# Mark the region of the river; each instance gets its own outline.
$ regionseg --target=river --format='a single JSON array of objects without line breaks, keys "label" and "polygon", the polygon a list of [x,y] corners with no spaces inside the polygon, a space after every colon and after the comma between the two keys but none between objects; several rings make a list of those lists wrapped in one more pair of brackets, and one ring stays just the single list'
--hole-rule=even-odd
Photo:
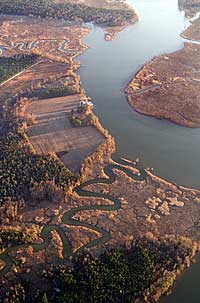
[{"label": "river", "polygon": [[188,22],[184,17],[184,13],[179,11],[177,1],[173,0],[135,0],[133,2],[140,19],[138,23],[128,27],[117,35],[116,39],[111,42],[104,41],[104,31],[98,27],[94,27],[85,41],[91,48],[78,58],[82,65],[79,72],[82,80],[83,85],[87,93],[93,100],[95,104],[95,112],[99,117],[104,127],[115,137],[117,144],[117,155],[134,159],[138,156],[145,167],[154,167],[154,172],[162,177],[182,185],[184,185],[196,188],[200,188],[200,171],[197,164],[199,160],[200,140],[200,130],[188,128],[176,125],[170,122],[140,115],[135,112],[127,103],[124,89],[133,76],[144,64],[155,56],[160,54],[172,52],[183,47],[184,39],[180,37],[181,32],[188,26]]},{"label": "river", "polygon": [[[182,48],[185,40],[179,35],[190,23],[184,18],[184,13],[179,11],[177,1],[173,0],[129,0],[139,16],[139,22],[128,27],[117,35],[114,41],[108,42],[104,41],[104,31],[98,27],[92,26],[92,30],[84,41],[90,48],[78,58],[81,63],[81,67],[79,71],[83,85],[88,95],[93,99],[95,106],[95,111],[104,127],[115,137],[117,145],[117,156],[133,159],[139,157],[144,167],[153,167],[155,174],[179,184],[200,189],[200,171],[198,166],[200,154],[200,130],[179,126],[170,122],[140,115],[129,107],[124,93],[124,89],[130,80],[144,64],[155,56],[166,53],[170,53]],[[198,261],[177,281],[173,294],[161,300],[162,303],[199,303],[200,291],[200,261]]]}]

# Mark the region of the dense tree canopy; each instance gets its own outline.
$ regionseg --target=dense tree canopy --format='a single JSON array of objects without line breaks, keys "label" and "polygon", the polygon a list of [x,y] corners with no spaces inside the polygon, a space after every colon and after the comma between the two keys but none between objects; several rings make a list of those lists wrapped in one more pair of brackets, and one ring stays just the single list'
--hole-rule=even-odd
[{"label": "dense tree canopy", "polygon": [[109,26],[118,25],[122,25],[129,21],[133,21],[132,20],[134,16],[134,11],[130,10],[109,9],[103,8],[99,8],[91,7],[84,5],[69,3],[56,3],[50,0],[0,0],[0,13],[6,14],[27,15],[39,16],[44,18],[49,17],[68,20],[70,21],[79,20],[85,22],[94,22],[97,24],[103,24]]},{"label": "dense tree canopy", "polygon": [[19,199],[29,194],[30,187],[36,182],[55,180],[55,183],[64,188],[72,181],[73,177],[72,173],[67,169],[61,161],[57,160],[53,156],[48,156],[35,154],[26,140],[25,134],[21,131],[16,131],[16,128],[11,128],[10,131],[0,138],[0,148],[1,152],[0,157],[0,202],[1,202],[8,197],[15,199]]},{"label": "dense tree canopy", "polygon": [[16,55],[12,57],[1,57],[0,60],[0,82],[2,82],[8,79],[18,73],[22,71],[30,66],[35,63],[38,57],[37,55],[27,55],[19,54],[21,55]]},{"label": "dense tree canopy", "polygon": [[71,266],[62,265],[57,267],[53,266],[42,275],[44,285],[48,285],[46,291],[40,291],[40,287],[34,292],[29,282],[21,285],[17,285],[7,293],[7,298],[2,302],[19,302],[17,301],[12,301],[13,296],[24,297],[19,303],[37,302],[42,303],[86,303],[131,303],[138,298],[143,302],[154,302],[152,298],[155,293],[160,292],[160,295],[171,286],[176,276],[177,272],[184,263],[186,259],[192,255],[192,247],[191,243],[185,244],[181,239],[153,240],[145,238],[140,238],[127,248],[113,249],[102,252],[98,258],[86,252],[73,258]]}]

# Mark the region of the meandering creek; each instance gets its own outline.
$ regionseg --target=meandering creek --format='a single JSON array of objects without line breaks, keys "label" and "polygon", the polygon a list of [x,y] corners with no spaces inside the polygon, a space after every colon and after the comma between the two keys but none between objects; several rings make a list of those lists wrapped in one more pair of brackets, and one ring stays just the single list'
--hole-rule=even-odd
[{"label": "meandering creek", "polygon": [[[160,120],[140,115],[130,108],[126,100],[124,89],[133,76],[144,64],[155,56],[166,53],[170,53],[182,48],[185,40],[179,35],[190,23],[184,18],[184,13],[179,11],[177,1],[173,0],[130,0],[139,16],[140,20],[137,24],[128,27],[116,36],[114,41],[108,42],[104,41],[104,31],[97,27],[92,27],[92,31],[85,40],[90,48],[78,58],[82,65],[79,71],[84,87],[88,95],[94,100],[96,113],[104,126],[116,139],[118,156],[134,159],[138,156],[144,166],[154,167],[155,173],[162,177],[179,184],[200,189],[200,171],[198,166],[200,155],[200,129],[192,129],[176,125],[164,120]],[[162,299],[161,303],[199,303],[200,293],[200,260],[186,271],[176,284],[172,295]]]},{"label": "meandering creek", "polygon": [[[179,184],[199,188],[200,172],[198,168],[200,141],[200,130],[181,127],[171,123],[140,115],[133,111],[127,103],[124,89],[135,73],[149,60],[158,55],[175,51],[183,47],[184,39],[179,35],[188,25],[188,21],[184,18],[184,14],[178,10],[177,0],[131,0],[141,20],[136,24],[128,27],[116,36],[114,41],[108,42],[104,41],[104,30],[94,26],[85,41],[89,45],[90,49],[80,56],[81,67],[79,71],[84,86],[89,96],[95,101],[95,110],[103,125],[115,137],[117,144],[117,156],[129,158],[133,160],[138,156],[144,166],[154,167],[156,174]],[[140,177],[122,166],[129,163],[121,163],[111,164],[104,169],[108,179],[102,178],[87,182],[75,189],[80,196],[103,197],[113,202],[113,205],[85,206],[74,208],[64,214],[62,220],[62,224],[84,226],[101,233],[101,237],[88,243],[85,247],[92,247],[100,243],[104,243],[110,239],[110,235],[107,231],[95,226],[77,220],[73,218],[77,212],[90,209],[101,209],[110,211],[120,208],[120,200],[109,195],[90,192],[83,188],[89,184],[102,183],[112,183],[115,179],[113,168],[124,171],[130,178],[144,180],[146,176],[145,171],[139,166]],[[161,300],[162,303],[199,303],[200,289],[200,260],[195,264],[179,279],[172,295]],[[42,244],[32,244],[34,252],[46,248],[49,244],[49,235],[52,230],[57,230],[63,243],[63,257],[73,254],[71,246],[62,228],[57,225],[45,225],[41,232]],[[16,251],[19,247],[14,247],[5,251],[0,257],[5,263],[5,268],[0,272],[0,276],[9,271],[13,264],[13,260],[9,257],[9,252]],[[63,40],[59,51],[65,51],[66,40]],[[27,45],[19,42],[15,47],[26,49]],[[36,40],[30,47],[32,48],[37,44]],[[28,243],[20,247],[27,247]]]},{"label": "meandering creek", "polygon": [[[10,271],[14,264],[14,257],[9,256],[16,252],[20,249],[26,249],[31,245],[35,253],[41,250],[45,249],[49,246],[51,241],[50,237],[51,231],[56,231],[59,235],[62,242],[63,248],[62,254],[64,258],[68,258],[73,255],[79,252],[85,248],[91,248],[101,244],[101,245],[109,241],[111,238],[110,232],[102,228],[74,218],[75,215],[81,211],[96,210],[112,211],[117,210],[121,208],[121,200],[111,195],[102,193],[95,192],[85,189],[88,185],[95,184],[112,184],[116,179],[116,175],[114,169],[119,171],[123,171],[126,175],[133,179],[138,181],[142,181],[146,179],[147,175],[145,170],[139,164],[135,163],[135,164],[130,161],[126,161],[125,159],[114,160],[114,162],[104,167],[104,172],[107,178],[98,178],[85,182],[78,186],[74,190],[79,196],[90,197],[103,198],[112,202],[112,204],[90,205],[85,205],[78,207],[72,208],[68,211],[64,213],[61,220],[63,224],[70,226],[76,226],[89,228],[91,230],[98,232],[101,236],[94,239],[82,246],[75,252],[73,251],[72,246],[69,240],[67,235],[61,226],[53,224],[47,224],[43,226],[40,235],[41,240],[42,238],[42,243],[29,243],[23,244],[5,249],[3,253],[0,254],[0,258],[4,263],[4,267],[0,271],[0,277],[3,276]],[[139,172],[136,174],[134,173],[126,167],[133,167]]]}]

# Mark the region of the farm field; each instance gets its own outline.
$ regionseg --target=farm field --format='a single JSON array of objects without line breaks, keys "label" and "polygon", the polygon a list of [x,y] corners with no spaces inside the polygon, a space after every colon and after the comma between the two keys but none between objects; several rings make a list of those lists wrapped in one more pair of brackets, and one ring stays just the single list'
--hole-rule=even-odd
[{"label": "farm field", "polygon": [[75,172],[79,170],[81,164],[84,158],[88,156],[95,151],[99,144],[103,142],[105,138],[103,136],[98,130],[91,126],[83,127],[72,127],[68,118],[72,109],[76,109],[82,97],[83,96],[77,94],[77,95],[55,98],[40,100],[32,102],[27,108],[25,114],[32,114],[36,120],[36,122],[33,126],[29,127],[27,131],[30,141],[37,153],[42,154],[48,154],[54,152],[58,155],[65,165]]},{"label": "farm field", "polygon": [[[140,23],[135,28],[131,26],[112,43],[104,42],[102,36],[107,41],[113,40],[118,32],[139,19],[129,4],[124,0],[0,0],[0,26],[1,30],[0,45],[0,91],[0,247],[0,301],[4,303],[67,302],[76,303],[87,302],[91,303],[158,302],[159,298],[170,290],[177,276],[191,264],[200,247],[200,191],[180,185],[183,179],[186,185],[196,179],[196,156],[192,149],[198,140],[187,141],[194,133],[164,124],[136,115],[132,118],[129,109],[125,103],[122,87],[130,74],[130,68],[138,71],[126,90],[130,104],[145,109],[142,113],[168,119],[168,112],[172,121],[189,126],[200,126],[198,101],[199,75],[199,44],[186,43],[184,48],[167,56],[168,48],[173,51],[179,36],[178,22],[180,15],[173,0],[163,6],[154,1],[136,1],[134,5],[141,16]],[[199,35],[197,19],[185,33],[189,40]],[[195,12],[200,0],[181,0],[184,9],[192,1],[191,17]],[[74,59],[90,46],[86,59],[79,58],[80,63]],[[165,53],[151,60],[138,70],[147,58],[151,58],[155,52]],[[108,129],[104,129],[94,111],[94,105]],[[85,90],[82,86],[80,77],[76,72],[81,63],[84,68],[78,72],[84,80]],[[166,180],[154,174],[153,164],[158,171]],[[87,22],[92,22],[94,26],[87,28]],[[174,31],[166,27],[174,24]],[[91,30],[91,36],[83,40]],[[100,36],[97,26],[102,27]],[[87,90],[95,103],[87,95]],[[151,41],[146,40],[151,34]]]}]

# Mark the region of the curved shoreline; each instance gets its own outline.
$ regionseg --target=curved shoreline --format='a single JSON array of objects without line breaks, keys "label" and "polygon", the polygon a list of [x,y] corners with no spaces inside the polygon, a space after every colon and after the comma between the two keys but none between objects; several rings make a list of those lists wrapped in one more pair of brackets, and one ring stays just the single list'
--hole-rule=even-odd
[{"label": "curved shoreline", "polygon": [[[129,105],[137,112],[141,114],[154,117],[160,119],[165,119],[180,125],[195,128],[200,127],[200,108],[196,109],[192,112],[189,107],[190,101],[198,97],[199,84],[192,72],[193,69],[197,73],[196,67],[198,67],[198,59],[195,60],[196,48],[199,56],[200,52],[200,47],[198,46],[200,42],[187,37],[187,42],[192,44],[185,44],[183,49],[174,52],[156,57],[149,62],[145,64],[129,83],[126,88],[125,91]],[[178,93],[184,91],[187,96],[185,101],[178,97]],[[189,24],[187,29],[182,32],[181,36],[184,38],[184,34],[193,24]],[[186,66],[188,56],[194,60],[189,62],[191,65]],[[190,87],[190,93],[187,95],[188,88],[185,88],[185,81]],[[199,16],[198,12],[193,19],[193,23]],[[177,64],[176,71],[173,70],[175,66],[172,66]],[[194,106],[198,106],[198,103],[194,104]],[[182,61],[182,67],[180,64]]]},{"label": "curved shoreline", "polygon": [[[102,243],[105,243],[100,241],[103,241],[107,239],[109,240],[109,238],[108,233],[104,233],[101,228],[95,231],[98,233],[102,233],[103,235],[103,239],[102,237],[94,240],[92,243],[91,241],[89,245],[90,246],[84,246],[87,248],[91,247],[90,245],[94,246],[95,245]],[[68,211],[63,217],[63,219],[65,215],[67,215],[67,219],[65,216],[65,218],[68,223],[69,226],[71,221],[71,226],[76,225],[75,222],[76,220],[72,218],[78,210],[79,211],[80,211],[80,208],[74,208],[70,210],[68,214]],[[45,234],[46,240],[46,244],[44,243],[42,244],[47,245],[48,242],[49,244],[49,234],[51,231],[51,227],[55,229],[55,230],[57,229],[57,225],[53,226],[47,226],[46,224]],[[94,183],[90,183],[90,180],[89,183],[87,182],[81,185],[80,187],[85,186],[91,184],[95,184],[95,181]],[[58,232],[61,238],[62,238],[62,242],[64,243],[64,239],[62,237],[60,230]],[[68,253],[64,252],[63,253],[64,256],[68,256]],[[77,226],[81,226],[85,227],[85,225],[83,222],[82,225],[78,225],[79,223],[77,225]],[[89,208],[87,207],[83,209],[83,207],[81,210],[88,210]],[[85,192],[84,189],[82,193]],[[87,193],[85,194],[88,194],[88,192],[86,191]],[[108,209],[106,208],[106,210],[110,210]],[[100,243],[97,242],[99,241],[101,242]],[[96,197],[96,194],[95,196],[92,197]],[[62,222],[65,223],[65,221]],[[107,182],[102,182],[105,183]],[[49,230],[50,227],[50,232]],[[41,248],[40,244],[39,245]],[[90,196],[92,196],[91,194]],[[71,214],[70,212],[71,210]],[[86,227],[88,227],[87,225]],[[84,185],[85,184],[87,185]],[[119,207],[119,204],[118,205]],[[94,207],[93,208],[94,210]]]}]

